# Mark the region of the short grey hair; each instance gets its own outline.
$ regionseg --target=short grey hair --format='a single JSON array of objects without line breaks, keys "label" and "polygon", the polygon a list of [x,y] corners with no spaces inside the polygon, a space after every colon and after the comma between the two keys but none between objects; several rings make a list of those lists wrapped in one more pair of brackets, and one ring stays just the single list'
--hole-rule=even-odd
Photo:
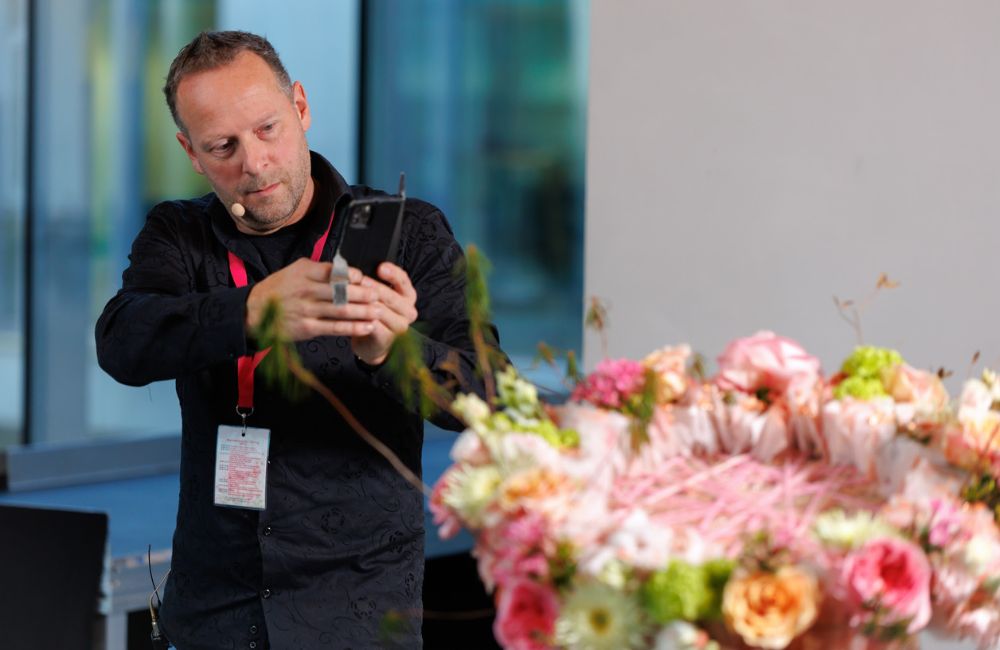
[{"label": "short grey hair", "polygon": [[251,52],[261,57],[273,71],[281,89],[291,97],[292,83],[288,74],[276,51],[267,39],[258,35],[242,31],[219,31],[213,32],[203,31],[181,49],[171,64],[163,90],[174,122],[181,131],[187,132],[177,112],[176,102],[179,83],[187,75],[217,68],[232,62],[239,54],[246,51]]}]

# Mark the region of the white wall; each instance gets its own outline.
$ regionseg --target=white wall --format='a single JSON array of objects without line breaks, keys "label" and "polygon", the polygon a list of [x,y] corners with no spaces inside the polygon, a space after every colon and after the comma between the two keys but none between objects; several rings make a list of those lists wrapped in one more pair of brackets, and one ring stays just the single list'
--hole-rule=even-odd
[{"label": "white wall", "polygon": [[[795,338],[820,357],[830,373],[856,341],[853,331],[838,317],[831,296],[860,298],[868,293],[883,270],[903,286],[879,296],[862,318],[867,342],[898,347],[915,366],[946,366],[964,375],[977,348],[987,362],[1000,366],[1000,303],[996,252],[1000,237],[1000,3],[988,1],[869,0],[725,2],[701,0],[596,0],[592,6],[587,188],[586,295],[603,297],[611,304],[610,354],[636,356],[664,344],[686,341],[714,359],[727,341],[765,327]],[[598,340],[588,333],[585,358],[591,367],[601,356]]]}]

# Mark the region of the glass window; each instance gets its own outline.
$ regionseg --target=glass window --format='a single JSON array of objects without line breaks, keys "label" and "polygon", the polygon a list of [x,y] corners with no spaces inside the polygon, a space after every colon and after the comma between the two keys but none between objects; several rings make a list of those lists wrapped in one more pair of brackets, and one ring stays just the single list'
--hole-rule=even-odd
[{"label": "glass window", "polygon": [[0,3],[0,118],[0,447],[20,441],[23,424],[24,391],[23,335],[24,315],[24,246],[26,185],[27,179],[25,172],[27,117],[28,0]]},{"label": "glass window", "polygon": [[384,188],[396,188],[399,171],[406,171],[408,194],[436,203],[446,214],[462,244],[476,243],[492,261],[491,289],[494,311],[506,352],[521,357],[533,355],[537,342],[578,351],[581,345],[584,156],[588,3],[569,0],[510,1],[379,0],[365,3],[363,170],[366,183]]},{"label": "glass window", "polygon": [[[140,388],[119,385],[97,366],[93,329],[104,304],[119,289],[131,244],[151,206],[163,200],[198,196],[211,190],[203,178],[195,173],[175,139],[175,128],[161,93],[168,67],[178,50],[204,29],[244,29],[267,35],[295,78],[302,80],[311,100],[314,128],[309,131],[310,142],[351,178],[356,162],[358,3],[315,0],[290,1],[278,12],[264,0],[150,0],[99,0],[71,3],[37,0],[34,36],[36,97],[31,145],[34,156],[32,270],[30,426],[33,443],[180,432],[179,408],[172,380]],[[4,256],[0,298],[0,388],[20,386],[22,352],[17,334],[20,321],[18,255]],[[16,70],[23,57],[4,57],[1,87],[3,106],[2,159],[5,170],[23,168],[23,148],[5,134],[23,132],[23,110],[8,112],[7,102],[25,102]],[[17,174],[3,173],[0,183],[3,193],[0,221],[0,247],[23,250],[16,239],[22,222]],[[4,46],[16,52],[16,37],[26,40],[22,15],[27,1],[3,5]],[[20,428],[17,411],[24,398],[0,389],[0,430]]]},{"label": "glass window", "polygon": [[149,208],[162,198],[203,194],[208,188],[181,156],[167,155],[174,133],[160,90],[168,63],[178,48],[199,30],[213,25],[213,5],[191,1],[137,3],[118,0],[72,3],[44,0],[36,2],[35,125],[32,142],[35,160],[32,322],[31,441],[48,442],[114,435],[177,432],[181,424],[172,382],[160,382],[140,389],[118,385],[97,367],[92,327],[105,302],[117,290],[131,244]]}]

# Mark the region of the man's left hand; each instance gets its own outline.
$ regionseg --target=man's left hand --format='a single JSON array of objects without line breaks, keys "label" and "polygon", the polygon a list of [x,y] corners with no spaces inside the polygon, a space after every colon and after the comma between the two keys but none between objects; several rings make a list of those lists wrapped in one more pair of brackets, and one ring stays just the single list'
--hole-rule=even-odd
[{"label": "man's left hand", "polygon": [[371,334],[352,337],[352,347],[356,356],[369,365],[377,366],[384,362],[396,337],[405,333],[417,317],[416,300],[417,294],[407,273],[397,265],[385,261],[377,268],[377,276],[389,284],[385,284],[369,277],[364,277],[361,285],[377,291],[375,328]]}]

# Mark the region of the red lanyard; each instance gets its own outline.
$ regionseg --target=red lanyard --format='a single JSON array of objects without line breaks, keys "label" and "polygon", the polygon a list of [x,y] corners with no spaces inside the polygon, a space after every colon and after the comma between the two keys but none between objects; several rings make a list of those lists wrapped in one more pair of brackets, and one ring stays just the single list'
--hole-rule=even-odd
[{"label": "red lanyard", "polygon": [[[241,356],[237,362],[238,400],[237,411],[244,419],[253,412],[254,376],[255,369],[271,349],[267,348],[252,355]],[[227,251],[230,271],[237,288],[242,288],[248,284],[248,277],[244,261],[231,251]],[[323,249],[330,233],[335,215],[331,213],[330,220],[326,230],[314,245],[310,259],[314,261],[319,261]]]}]

